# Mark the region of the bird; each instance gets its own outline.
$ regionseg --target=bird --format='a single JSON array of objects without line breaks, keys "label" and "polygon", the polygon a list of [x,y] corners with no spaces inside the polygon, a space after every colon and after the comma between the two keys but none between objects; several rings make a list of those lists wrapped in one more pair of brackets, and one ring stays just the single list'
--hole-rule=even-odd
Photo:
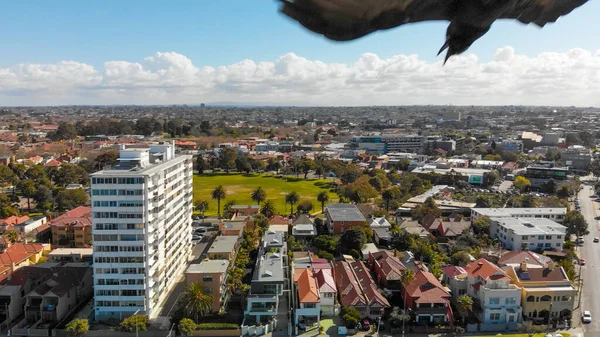
[{"label": "bird", "polygon": [[556,22],[560,17],[568,14],[589,0],[279,0],[281,4],[280,11],[288,17],[297,21],[304,27],[333,41],[348,41],[357,39],[376,31],[389,29],[406,24],[427,21],[449,21],[446,33],[445,41],[437,56],[447,49],[444,66],[450,57],[463,53],[478,39],[487,33],[497,19],[514,19],[525,24],[534,24],[543,28],[547,23]]}]

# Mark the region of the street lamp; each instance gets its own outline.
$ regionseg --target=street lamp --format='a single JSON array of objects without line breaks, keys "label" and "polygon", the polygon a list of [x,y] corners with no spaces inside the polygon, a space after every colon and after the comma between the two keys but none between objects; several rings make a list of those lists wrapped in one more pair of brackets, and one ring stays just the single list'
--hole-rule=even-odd
[{"label": "street lamp", "polygon": [[381,316],[379,316],[378,319],[377,327],[376,336],[379,337],[379,332],[381,321]]},{"label": "street lamp", "polygon": [[135,317],[135,323],[136,337],[139,337],[138,324],[138,319],[136,315],[140,312],[141,309],[138,309],[138,310],[134,312],[133,316]]}]

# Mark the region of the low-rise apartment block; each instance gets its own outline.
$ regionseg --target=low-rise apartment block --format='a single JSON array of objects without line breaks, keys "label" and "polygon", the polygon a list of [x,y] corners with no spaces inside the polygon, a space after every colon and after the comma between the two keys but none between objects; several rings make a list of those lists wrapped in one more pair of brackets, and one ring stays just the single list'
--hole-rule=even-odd
[{"label": "low-rise apartment block", "polygon": [[537,219],[542,218],[549,219],[558,223],[563,223],[567,210],[566,208],[562,207],[556,208],[471,208],[471,219],[474,220],[483,216],[499,218],[535,218]]},{"label": "low-rise apartment block", "polygon": [[221,311],[226,304],[228,298],[228,294],[226,285],[227,273],[230,265],[228,260],[206,260],[197,264],[193,264],[189,266],[186,272],[186,284],[188,285],[195,282],[201,284],[208,289],[212,296],[212,312],[217,313]]},{"label": "low-rise apartment block", "polygon": [[341,234],[352,227],[357,226],[363,227],[366,226],[366,219],[357,207],[353,204],[328,204],[325,208],[325,213],[327,225],[330,233],[337,235],[337,234]]},{"label": "low-rise apartment block", "polygon": [[491,218],[490,233],[491,237],[499,239],[505,249],[514,250],[551,250],[562,251],[564,242],[566,237],[566,227],[549,219],[541,218],[529,218],[525,219],[519,218]]}]

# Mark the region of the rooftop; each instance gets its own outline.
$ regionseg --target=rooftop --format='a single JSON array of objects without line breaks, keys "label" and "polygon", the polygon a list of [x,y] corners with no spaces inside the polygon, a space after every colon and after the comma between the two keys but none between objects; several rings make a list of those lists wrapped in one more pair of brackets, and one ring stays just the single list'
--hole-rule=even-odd
[{"label": "rooftop", "polygon": [[280,283],[284,281],[284,275],[283,260],[280,254],[276,253],[267,253],[259,258],[257,261],[257,265],[253,273],[252,282],[258,282],[269,283],[271,282]]},{"label": "rooftop", "polygon": [[497,221],[500,225],[510,230],[517,235],[564,235],[566,232],[566,227],[549,219],[543,218],[492,218],[493,221]]},{"label": "rooftop", "polygon": [[234,248],[237,242],[238,238],[235,236],[218,236],[214,241],[209,250],[208,251],[209,255],[211,253],[230,253]]},{"label": "rooftop", "polygon": [[331,218],[332,221],[354,221],[358,222],[367,220],[365,218],[356,206],[352,204],[329,204],[326,206],[326,210]]},{"label": "rooftop", "polygon": [[534,215],[539,214],[558,215],[566,215],[567,209],[565,208],[472,208],[472,211],[479,213],[483,216],[494,217],[511,217],[515,215]]},{"label": "rooftop", "polygon": [[229,265],[229,260],[205,260],[198,264],[192,264],[187,268],[186,274],[196,273],[200,274],[209,273],[225,273]]}]

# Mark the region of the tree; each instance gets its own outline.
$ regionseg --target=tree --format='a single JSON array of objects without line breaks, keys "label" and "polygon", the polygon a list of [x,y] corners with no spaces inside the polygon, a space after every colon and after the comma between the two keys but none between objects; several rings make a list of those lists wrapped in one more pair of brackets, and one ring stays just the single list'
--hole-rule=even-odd
[{"label": "tree", "polygon": [[341,169],[340,179],[343,184],[348,184],[353,182],[357,180],[363,174],[362,169],[357,165],[353,164],[349,164]]},{"label": "tree", "polygon": [[492,172],[487,172],[483,174],[483,182],[484,186],[488,187],[492,186],[498,181],[500,177],[498,172],[496,171],[490,171]]},{"label": "tree", "polygon": [[327,203],[329,200],[329,196],[327,192],[325,191],[321,191],[317,196],[317,201],[321,203],[322,212],[324,212],[324,207],[326,202]]},{"label": "tree", "polygon": [[219,160],[221,168],[224,169],[228,174],[230,170],[231,170],[235,168],[236,158],[237,156],[234,148],[226,148],[221,151]]},{"label": "tree", "polygon": [[514,187],[518,189],[522,192],[526,190],[531,184],[529,180],[522,176],[517,176],[515,179],[514,183]]},{"label": "tree", "polygon": [[114,150],[110,150],[103,153],[96,157],[94,161],[98,167],[98,169],[102,169],[107,166],[114,166],[118,163],[117,159],[119,155],[116,150],[115,152]]},{"label": "tree", "polygon": [[215,200],[217,200],[217,208],[218,216],[220,219],[221,215],[220,209],[221,211],[220,204],[222,199],[225,199],[226,195],[226,192],[222,185],[218,185],[211,193],[211,198]]},{"label": "tree", "polygon": [[124,319],[120,324],[119,327],[121,331],[130,333],[138,331],[146,331],[149,323],[147,315],[134,315]]},{"label": "tree", "polygon": [[556,192],[557,186],[557,185],[554,179],[550,179],[541,184],[541,189],[544,193],[553,194]]},{"label": "tree", "polygon": [[302,172],[304,175],[304,179],[307,179],[307,176],[310,171],[315,169],[317,167],[316,166],[313,160],[307,158],[303,158],[300,163],[300,168]]},{"label": "tree", "polygon": [[344,322],[345,326],[350,329],[354,329],[360,319],[360,314],[356,308],[352,307],[343,307],[339,314],[341,318]]},{"label": "tree", "polygon": [[322,254],[323,251],[326,251],[332,254],[335,253],[336,249],[336,242],[335,238],[329,235],[319,235],[314,239],[313,243],[315,247],[319,249],[319,254]]},{"label": "tree", "polygon": [[184,318],[179,321],[178,325],[178,329],[184,336],[188,336],[191,334],[195,331],[197,326],[196,325],[194,321],[188,318]]},{"label": "tree", "polygon": [[225,204],[223,208],[223,217],[226,218],[230,218],[234,215],[233,206],[237,204],[237,201],[235,200],[228,200]]},{"label": "tree", "polygon": [[476,200],[476,206],[474,207],[481,208],[490,208],[491,206],[490,200],[488,196],[486,195],[479,195]]},{"label": "tree", "polygon": [[260,207],[261,202],[262,202],[266,199],[267,195],[266,191],[260,186],[258,186],[251,194],[251,199],[257,202],[257,206],[258,204]]},{"label": "tree", "polygon": [[362,247],[367,243],[367,239],[365,234],[362,228],[357,226],[354,226],[344,232],[339,241],[339,245],[341,249],[341,251],[348,252],[351,250],[361,251]]},{"label": "tree", "polygon": [[197,159],[196,160],[196,168],[199,174],[203,174],[205,172],[203,171],[207,169],[207,164],[202,155],[198,155]]},{"label": "tree", "polygon": [[195,322],[198,322],[200,317],[212,311],[212,304],[213,300],[212,295],[207,287],[202,283],[197,282],[193,282],[188,284],[183,295],[183,303],[187,311],[190,316],[195,318]]},{"label": "tree", "polygon": [[202,223],[204,223],[204,218],[205,212],[209,209],[209,205],[208,201],[202,200],[197,202],[196,201],[195,207],[196,205],[196,210],[200,212],[202,215]]},{"label": "tree", "polygon": [[11,243],[14,243],[18,241],[19,239],[19,234],[17,231],[13,230],[10,230],[6,232],[6,236]]},{"label": "tree", "polygon": [[457,308],[462,318],[464,323],[468,315],[473,309],[473,302],[472,298],[467,295],[462,295],[458,297],[457,302]]},{"label": "tree", "polygon": [[376,176],[375,177],[371,177],[368,181],[370,185],[374,187],[377,191],[381,191],[383,187],[383,184],[382,179]]},{"label": "tree", "polygon": [[571,193],[568,185],[566,184],[562,184],[558,189],[556,192],[556,194],[559,198],[564,199],[566,199],[570,197]]},{"label": "tree", "polygon": [[[408,294],[406,288],[407,290],[408,285],[415,279],[415,273],[413,270],[409,269],[404,269],[406,270],[403,270],[400,276],[400,282],[402,286],[403,289],[402,296],[404,302],[403,305],[403,314],[406,315],[407,305],[406,303]],[[403,318],[402,323],[402,330],[404,334],[405,320]]]},{"label": "tree", "polygon": [[28,211],[31,212],[31,198],[35,195],[36,191],[36,187],[34,182],[31,180],[27,179],[25,180],[21,180],[17,185],[17,189],[21,192],[23,196],[27,198],[28,207]]},{"label": "tree", "polygon": [[437,205],[432,197],[428,197],[425,202],[412,209],[411,212],[412,217],[418,221],[421,221],[426,215],[431,214],[437,217],[441,217],[441,210]]},{"label": "tree", "polygon": [[72,209],[81,206],[88,204],[88,196],[86,192],[81,188],[76,189],[61,190],[57,193],[56,200],[56,207],[58,211],[64,211]]},{"label": "tree", "polygon": [[308,213],[312,210],[313,206],[312,202],[307,200],[304,200],[299,203],[297,207],[297,211],[300,212],[304,213]]},{"label": "tree", "polygon": [[569,236],[574,234],[578,239],[589,234],[589,226],[583,215],[578,211],[569,211],[565,216],[564,224],[567,228],[565,233]]},{"label": "tree", "polygon": [[272,200],[266,200],[263,204],[259,212],[269,218],[275,215],[276,213],[276,208]]},{"label": "tree", "polygon": [[290,214],[291,216],[294,212],[293,211],[294,206],[299,200],[299,196],[297,192],[296,191],[292,191],[292,192],[287,194],[285,197],[285,201],[288,205],[289,203],[291,208],[290,210]]},{"label": "tree", "polygon": [[386,214],[386,215],[389,214],[389,210],[391,201],[393,201],[395,198],[394,191],[393,193],[392,189],[387,189],[382,192],[382,198],[385,204]]},{"label": "tree", "polygon": [[69,336],[79,337],[85,334],[89,331],[89,323],[87,319],[74,319],[68,323],[65,328],[66,331]]},{"label": "tree", "polygon": [[54,141],[67,140],[75,139],[77,136],[77,131],[74,124],[64,122],[60,122],[57,130],[53,132],[48,133],[47,137]]},{"label": "tree", "polygon": [[246,156],[238,156],[235,160],[235,166],[237,171],[240,172],[250,173],[252,170],[252,168],[248,159]]},{"label": "tree", "polygon": [[6,184],[9,184],[13,182],[16,177],[14,173],[8,166],[4,165],[0,165],[0,185],[2,192],[4,192],[4,188]]},{"label": "tree", "polygon": [[480,236],[485,234],[489,235],[490,233],[490,228],[491,222],[490,218],[486,216],[483,216],[478,218],[472,222],[472,227],[471,227],[475,235],[476,235]]},{"label": "tree", "polygon": [[450,256],[450,264],[455,266],[459,266],[463,267],[467,265],[470,261],[470,257],[468,252],[466,251],[458,251]]},{"label": "tree", "polygon": [[39,183],[45,179],[47,179],[47,175],[45,170],[43,166],[36,165],[27,169],[24,173],[24,178],[34,181],[35,183]]}]

